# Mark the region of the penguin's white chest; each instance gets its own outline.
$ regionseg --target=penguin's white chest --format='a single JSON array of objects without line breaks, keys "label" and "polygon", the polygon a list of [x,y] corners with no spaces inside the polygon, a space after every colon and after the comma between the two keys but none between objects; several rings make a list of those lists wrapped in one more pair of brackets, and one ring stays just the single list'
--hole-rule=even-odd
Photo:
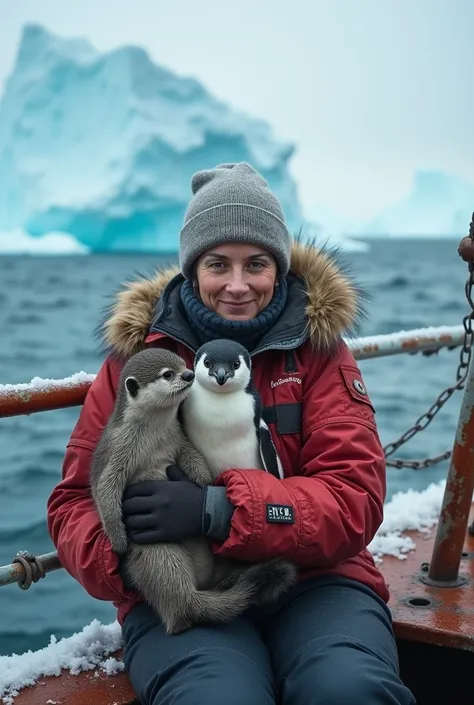
[{"label": "penguin's white chest", "polygon": [[214,477],[226,469],[235,468],[247,469],[252,468],[263,469],[257,435],[254,423],[254,398],[242,391],[224,394],[215,393],[195,384],[182,408],[182,415],[185,432],[191,442],[205,458]]}]

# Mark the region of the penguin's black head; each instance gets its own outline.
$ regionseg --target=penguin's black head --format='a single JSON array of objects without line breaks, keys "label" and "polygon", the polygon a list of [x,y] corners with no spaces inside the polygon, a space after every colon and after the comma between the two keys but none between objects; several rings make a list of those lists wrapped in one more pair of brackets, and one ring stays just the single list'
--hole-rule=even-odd
[{"label": "penguin's black head", "polygon": [[202,345],[196,353],[195,364],[195,381],[214,392],[225,393],[244,390],[249,386],[251,375],[251,363],[248,351],[240,344],[228,339],[221,339],[211,341]]}]

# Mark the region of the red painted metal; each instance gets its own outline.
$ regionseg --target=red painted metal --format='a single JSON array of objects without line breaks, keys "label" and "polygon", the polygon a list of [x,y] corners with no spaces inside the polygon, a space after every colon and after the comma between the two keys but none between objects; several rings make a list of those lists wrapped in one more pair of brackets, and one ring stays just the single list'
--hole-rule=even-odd
[{"label": "red painted metal", "polygon": [[32,413],[82,405],[91,383],[85,382],[76,386],[61,388],[55,388],[43,390],[26,391],[20,390],[10,394],[0,394],[0,417],[8,417],[20,415],[28,415]]},{"label": "red painted metal", "polygon": [[[390,604],[397,638],[474,652],[474,537],[466,535],[461,558],[460,573],[467,581],[456,587],[444,587],[428,585],[421,579],[426,575],[433,548],[433,536],[410,532],[405,533],[415,541],[416,550],[408,555],[404,561],[390,557],[384,557],[380,568],[386,579],[391,593]],[[471,505],[471,516],[474,520],[474,505]]]},{"label": "red painted metal", "polygon": [[438,584],[446,586],[454,585],[463,579],[458,576],[474,489],[474,363],[471,363],[466,382],[446,485],[430,566],[426,581],[434,585]]},{"label": "red painted metal", "polygon": [[[35,685],[22,690],[14,700],[14,705],[45,705],[53,703],[61,705],[139,705],[139,701],[134,692],[127,675],[125,673],[109,676],[98,670],[83,672],[77,675],[72,675],[67,671],[63,671],[59,677],[53,676],[40,679]],[[120,651],[114,656],[121,658]]]}]

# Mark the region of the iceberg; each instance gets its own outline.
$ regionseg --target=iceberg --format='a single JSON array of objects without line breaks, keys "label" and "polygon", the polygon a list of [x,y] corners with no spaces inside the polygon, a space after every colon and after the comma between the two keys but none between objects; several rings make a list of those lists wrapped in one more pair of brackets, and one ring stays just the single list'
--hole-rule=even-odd
[{"label": "iceberg", "polygon": [[342,246],[346,251],[357,252],[365,252],[370,249],[369,244],[362,239],[353,238],[363,226],[360,222],[346,217],[332,210],[332,209],[321,203],[322,204],[316,204],[309,208],[307,215],[313,229],[316,234],[319,241]]},{"label": "iceberg", "polygon": [[12,231],[0,232],[0,255],[32,255],[37,256],[41,255],[48,256],[89,254],[90,250],[86,246],[79,242],[68,233],[54,232],[45,234],[39,237],[33,237],[19,228]]},{"label": "iceberg", "polygon": [[195,78],[183,77],[153,63],[144,49],[128,46],[102,54],[83,39],[60,38],[35,23],[24,26],[12,72],[6,82],[0,108],[0,232],[20,230],[35,239],[51,233],[67,233],[90,252],[177,252],[184,211],[191,195],[190,183],[193,172],[222,162],[247,161],[261,171],[280,200],[291,232],[306,227],[295,182],[288,169],[294,145],[276,141],[267,122],[245,115],[215,98]]},{"label": "iceberg", "polygon": [[426,170],[416,172],[411,190],[405,199],[387,208],[358,232],[365,237],[385,236],[398,237],[461,237],[467,233],[474,208],[474,185],[457,176],[435,170]]}]

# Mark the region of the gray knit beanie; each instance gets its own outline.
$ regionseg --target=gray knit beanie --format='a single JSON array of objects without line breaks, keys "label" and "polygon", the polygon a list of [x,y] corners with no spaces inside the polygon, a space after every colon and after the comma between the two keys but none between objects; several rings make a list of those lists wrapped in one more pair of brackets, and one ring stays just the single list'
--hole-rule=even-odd
[{"label": "gray knit beanie", "polygon": [[251,244],[264,248],[275,256],[281,275],[286,276],[290,265],[291,239],[284,220],[284,215],[279,201],[270,190],[264,178],[249,163],[241,162],[234,164],[221,164],[212,169],[200,171],[193,175],[191,183],[193,195],[185,214],[184,225],[180,234],[180,263],[181,271],[188,280],[192,277],[194,263],[201,254],[213,246],[230,243],[242,243]]}]

